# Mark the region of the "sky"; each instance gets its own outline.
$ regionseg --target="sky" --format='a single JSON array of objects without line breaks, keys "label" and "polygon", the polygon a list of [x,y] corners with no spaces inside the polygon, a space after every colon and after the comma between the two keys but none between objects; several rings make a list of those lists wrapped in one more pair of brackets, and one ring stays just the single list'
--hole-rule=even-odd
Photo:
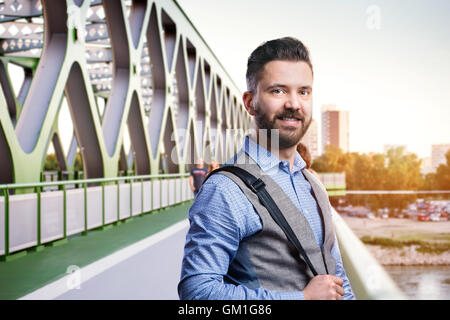
[{"label": "sky", "polygon": [[450,0],[385,0],[330,0],[312,1],[290,0],[271,1],[265,0],[232,0],[222,1],[200,0],[177,0],[180,5],[243,93],[246,89],[245,80],[246,64],[249,54],[262,42],[284,36],[292,36],[301,40],[310,50],[315,76],[313,91],[314,106],[313,117],[318,120],[320,133],[320,109],[322,104],[336,104],[338,108],[350,111],[350,152],[383,152],[383,144],[395,144],[406,145],[408,151],[418,154],[421,158],[431,156],[431,144],[450,143]]}]

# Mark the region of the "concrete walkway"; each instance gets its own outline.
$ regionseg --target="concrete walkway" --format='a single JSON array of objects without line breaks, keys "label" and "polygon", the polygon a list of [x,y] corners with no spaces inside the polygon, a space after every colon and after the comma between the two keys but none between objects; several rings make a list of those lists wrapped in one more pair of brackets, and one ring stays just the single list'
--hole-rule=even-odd
[{"label": "concrete walkway", "polygon": [[178,282],[185,237],[188,225],[187,214],[192,201],[183,204],[138,216],[125,223],[121,223],[106,230],[92,230],[88,234],[70,237],[67,243],[57,246],[47,246],[44,250],[37,252],[30,252],[25,256],[9,262],[0,262],[0,299],[177,299],[176,285]]}]

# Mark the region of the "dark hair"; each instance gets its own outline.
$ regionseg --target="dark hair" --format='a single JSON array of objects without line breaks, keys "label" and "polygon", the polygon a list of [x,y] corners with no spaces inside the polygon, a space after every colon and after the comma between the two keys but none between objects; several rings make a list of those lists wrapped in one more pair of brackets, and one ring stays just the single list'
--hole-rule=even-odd
[{"label": "dark hair", "polygon": [[312,157],[308,149],[303,143],[299,143],[297,146],[297,151],[305,162],[306,164],[306,169],[308,169],[311,167],[312,161]]},{"label": "dark hair", "polygon": [[266,63],[276,60],[295,61],[305,61],[310,67],[313,70],[308,50],[299,39],[291,37],[285,37],[283,38],[275,39],[263,43],[253,51],[248,59],[246,76],[247,84],[247,89],[252,92],[255,91],[257,82],[261,71],[262,71]]}]

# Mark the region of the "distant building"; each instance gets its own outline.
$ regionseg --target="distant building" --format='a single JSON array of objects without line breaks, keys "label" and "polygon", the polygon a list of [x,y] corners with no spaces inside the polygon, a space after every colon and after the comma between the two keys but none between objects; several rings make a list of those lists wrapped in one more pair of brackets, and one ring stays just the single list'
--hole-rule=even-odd
[{"label": "distant building", "polygon": [[422,159],[421,168],[421,173],[425,175],[429,173],[431,173],[435,171],[432,166],[432,164],[431,157],[426,157]]},{"label": "distant building", "polygon": [[439,166],[441,164],[445,164],[446,162],[445,154],[450,150],[450,144],[437,144],[432,146],[431,161],[433,170],[436,170]]},{"label": "distant building", "polygon": [[337,109],[336,105],[322,105],[322,152],[325,152],[325,145],[332,145],[340,148],[344,153],[349,152],[349,112]]},{"label": "distant building", "polygon": [[312,159],[313,160],[319,156],[319,152],[318,131],[318,126],[317,122],[313,119],[308,130],[304,136],[301,141],[308,149],[310,152]]}]

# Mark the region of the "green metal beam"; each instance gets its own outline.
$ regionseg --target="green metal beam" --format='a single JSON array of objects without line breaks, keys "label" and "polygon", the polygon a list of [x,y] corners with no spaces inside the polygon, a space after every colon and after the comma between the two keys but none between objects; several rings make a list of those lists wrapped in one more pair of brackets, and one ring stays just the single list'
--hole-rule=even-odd
[{"label": "green metal beam", "polygon": [[[7,28],[0,36],[1,58],[3,64],[12,63],[34,72],[28,74],[30,84],[22,105],[16,101],[14,107],[6,98],[12,86],[7,68],[1,68],[2,89],[0,93],[0,153],[2,160],[0,171],[0,183],[39,182],[49,144],[53,141],[58,154],[61,167],[69,168],[72,164],[57,144],[63,124],[57,124],[62,98],[66,97],[72,117],[77,146],[81,152],[84,163],[84,178],[117,177],[120,152],[124,142],[124,131],[128,129],[131,142],[131,152],[136,174],[157,174],[164,156],[170,173],[185,172],[186,164],[192,164],[195,157],[214,158],[222,162],[230,157],[246,131],[251,128],[250,119],[240,102],[240,91],[210,48],[175,1],[134,1],[128,8],[125,1],[110,0],[91,2],[41,0],[42,7],[18,9],[12,16],[29,18],[31,23],[3,21],[17,29],[15,37]],[[102,118],[97,112],[96,95],[108,98]],[[42,16],[41,28],[37,19]]]}]

